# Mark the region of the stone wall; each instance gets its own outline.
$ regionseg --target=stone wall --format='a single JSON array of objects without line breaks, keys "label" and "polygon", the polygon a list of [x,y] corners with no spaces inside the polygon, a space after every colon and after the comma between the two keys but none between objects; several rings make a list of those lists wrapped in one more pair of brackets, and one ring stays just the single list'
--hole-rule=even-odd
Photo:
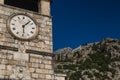
[{"label": "stone wall", "polygon": [[28,80],[53,80],[54,78],[54,73],[52,63],[53,63],[52,58],[53,57],[41,55],[31,54],[21,53],[5,50],[0,50],[0,79],[10,79],[14,80],[12,79],[19,80],[17,79]]},{"label": "stone wall", "polygon": [[[36,12],[33,12],[31,11],[18,8],[5,5],[0,5],[0,45],[3,45],[15,47],[21,49],[21,48],[25,49],[21,51],[24,51],[26,49],[30,49],[38,51],[48,52],[52,52],[50,53],[54,52],[52,50],[52,45],[53,47],[52,42],[52,20],[50,16],[48,16],[42,15]],[[28,15],[32,17],[37,23],[39,27],[39,34],[36,38],[35,40],[27,41],[21,41],[16,39],[8,33],[8,31],[6,27],[7,21],[10,15],[14,14],[18,14],[16,13],[23,13]]]},{"label": "stone wall", "polygon": [[[54,71],[53,66],[52,51],[53,53],[52,46],[52,20],[50,16],[42,15],[38,13],[27,10],[22,9],[6,5],[4,5],[0,4],[0,80],[2,79],[5,80],[42,80],[54,80]],[[37,37],[33,40],[27,41],[22,41],[15,38],[16,37],[11,36],[7,29],[7,21],[10,15],[14,14],[18,14],[16,13],[21,13],[26,14],[32,17],[37,22],[39,29],[39,33]]]},{"label": "stone wall", "polygon": [[4,0],[0,0],[0,4],[4,4]]}]

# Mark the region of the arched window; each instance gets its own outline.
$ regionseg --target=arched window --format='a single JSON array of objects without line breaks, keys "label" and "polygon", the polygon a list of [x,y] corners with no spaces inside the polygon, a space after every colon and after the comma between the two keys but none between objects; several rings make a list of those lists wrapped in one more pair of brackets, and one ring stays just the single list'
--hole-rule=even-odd
[{"label": "arched window", "polygon": [[29,10],[38,12],[38,0],[5,0],[5,4],[17,7]]}]

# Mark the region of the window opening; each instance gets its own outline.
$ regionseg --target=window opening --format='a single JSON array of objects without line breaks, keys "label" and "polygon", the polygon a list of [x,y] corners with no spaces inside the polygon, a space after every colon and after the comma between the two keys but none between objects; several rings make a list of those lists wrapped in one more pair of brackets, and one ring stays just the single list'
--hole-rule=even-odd
[{"label": "window opening", "polygon": [[5,4],[12,6],[21,8],[33,11],[38,12],[38,0],[5,0]]}]

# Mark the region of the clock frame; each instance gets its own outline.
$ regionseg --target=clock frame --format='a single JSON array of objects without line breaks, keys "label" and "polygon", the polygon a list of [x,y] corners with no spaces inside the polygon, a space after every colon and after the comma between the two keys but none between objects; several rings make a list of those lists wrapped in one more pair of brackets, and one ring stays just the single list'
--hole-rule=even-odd
[{"label": "clock frame", "polygon": [[[12,36],[16,39],[21,40],[27,41],[35,39],[38,34],[39,29],[37,23],[32,17],[27,14],[20,13],[18,14],[13,14],[8,18],[7,23],[7,29],[8,31],[11,35]],[[33,20],[33,22],[35,25],[36,29],[34,33],[31,37],[26,38],[21,36],[20,38],[20,36],[16,36],[14,32],[11,30],[11,26],[10,23],[13,18],[19,15],[25,16],[28,17],[32,22]],[[19,27],[23,27],[21,26],[19,26]],[[23,22],[24,22],[24,21],[23,20]],[[25,23],[26,23],[26,22],[25,21]],[[21,32],[21,34],[22,34],[22,33]],[[18,27],[18,26],[17,26],[17,27]]]}]

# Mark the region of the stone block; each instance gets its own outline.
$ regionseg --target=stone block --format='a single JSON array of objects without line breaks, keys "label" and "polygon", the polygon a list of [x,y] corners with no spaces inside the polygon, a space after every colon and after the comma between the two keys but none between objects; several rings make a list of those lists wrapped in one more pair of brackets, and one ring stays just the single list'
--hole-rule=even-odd
[{"label": "stone block", "polygon": [[49,75],[50,74],[54,74],[54,70],[48,70]]},{"label": "stone block", "polygon": [[30,58],[30,62],[36,62],[36,59],[34,58]]},{"label": "stone block", "polygon": [[0,74],[0,78],[5,78],[3,77],[5,76]]},{"label": "stone block", "polygon": [[[0,70],[0,75],[6,76],[5,75],[7,76],[11,74],[11,71],[7,70]],[[1,78],[1,77],[0,76],[0,78]]]},{"label": "stone block", "polygon": [[16,52],[17,53],[14,53],[13,57],[14,55],[14,60],[20,60],[25,61],[29,61],[29,54]]},{"label": "stone block", "polygon": [[54,74],[55,76],[55,80],[65,80],[66,74]]},{"label": "stone block", "polygon": [[10,59],[8,60],[13,59],[13,55],[7,55],[7,59]]},{"label": "stone block", "polygon": [[37,63],[32,63],[31,67],[32,66],[34,68],[38,68],[39,66],[39,64]]},{"label": "stone block", "polygon": [[46,79],[50,79],[48,80],[52,79],[52,75],[46,75]]},{"label": "stone block", "polygon": [[49,74],[49,70],[48,69],[44,69],[42,70],[44,74]]},{"label": "stone block", "polygon": [[50,15],[50,2],[46,0],[41,0],[40,6],[41,8],[39,10],[40,13],[46,15]]},{"label": "stone block", "polygon": [[11,65],[12,65],[16,64],[16,61],[14,60],[8,60],[8,64]]},{"label": "stone block", "polygon": [[42,70],[43,69],[36,69],[36,73],[43,73]]},{"label": "stone block", "polygon": [[1,64],[5,64],[3,65],[8,64],[8,60],[6,59],[2,59],[1,62]]},{"label": "stone block", "polygon": [[38,74],[34,73],[32,73],[32,77],[34,78],[38,78]]},{"label": "stone block", "polygon": [[39,74],[38,77],[44,79],[45,79],[45,74]]},{"label": "stone block", "polygon": [[52,65],[45,65],[45,69],[52,69]]},{"label": "stone block", "polygon": [[4,4],[4,0],[0,0],[0,4]]},{"label": "stone block", "polygon": [[52,64],[52,61],[48,60],[46,60],[45,59],[44,64]]},{"label": "stone block", "polygon": [[42,61],[40,58],[38,62],[39,63],[40,63],[41,65]]},{"label": "stone block", "polygon": [[0,14],[4,14],[4,11],[2,10],[0,10]]},{"label": "stone block", "polygon": [[39,68],[44,69],[45,68],[45,64],[39,64]]},{"label": "stone block", "polygon": [[0,70],[7,68],[4,66],[6,65],[0,64],[0,65]]},{"label": "stone block", "polygon": [[30,72],[34,73],[35,72],[35,68],[30,68]]},{"label": "stone block", "polygon": [[13,69],[11,65],[7,65],[7,70],[12,70]]},{"label": "stone block", "polygon": [[30,54],[30,59],[31,57],[38,58],[42,58],[43,56],[42,55]]},{"label": "stone block", "polygon": [[3,19],[0,19],[0,23],[3,23]]},{"label": "stone block", "polygon": [[4,76],[5,79],[9,79],[9,76]]},{"label": "stone block", "polygon": [[7,56],[6,53],[1,52],[0,54],[0,58],[5,59],[6,59]]}]

